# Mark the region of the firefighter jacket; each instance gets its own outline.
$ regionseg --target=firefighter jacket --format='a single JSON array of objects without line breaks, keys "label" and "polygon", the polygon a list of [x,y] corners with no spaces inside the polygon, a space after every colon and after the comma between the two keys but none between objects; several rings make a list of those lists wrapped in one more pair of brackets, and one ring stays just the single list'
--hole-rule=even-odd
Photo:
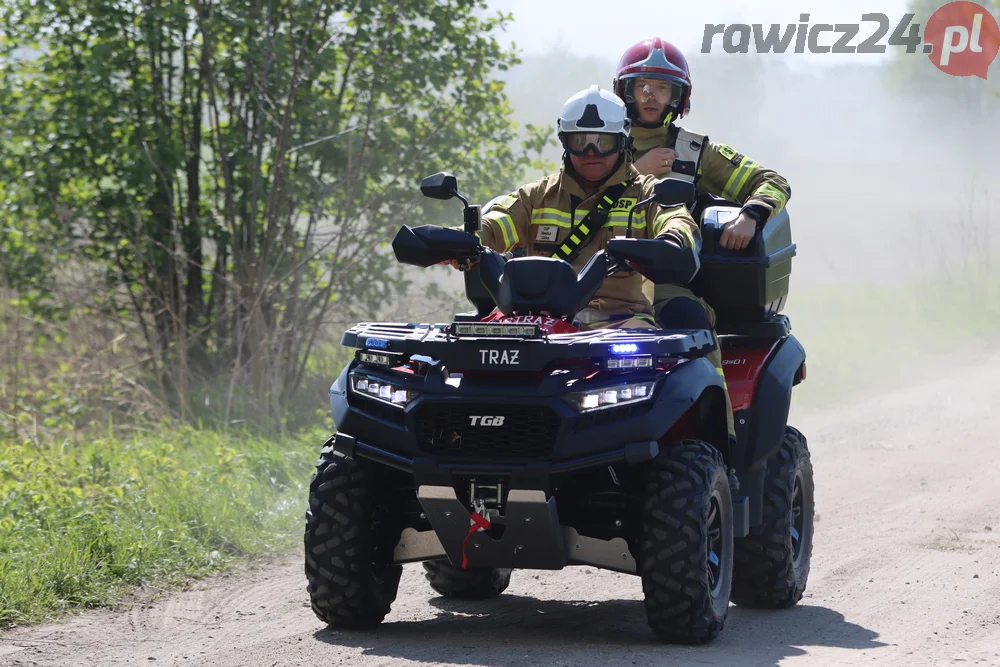
[{"label": "firefighter jacket", "polygon": [[[523,186],[508,195],[494,199],[484,215],[479,236],[483,245],[499,252],[506,252],[516,248],[524,248],[529,256],[551,256],[558,252],[567,253],[569,238],[584,236],[590,231],[580,224],[591,208],[603,199],[608,188],[628,180],[629,185],[611,207],[606,223],[580,250],[571,263],[578,273],[598,251],[606,248],[609,239],[626,235],[630,207],[651,196],[656,177],[641,175],[627,159],[601,186],[597,192],[588,196],[564,166],[558,172]],[[652,202],[635,210],[632,219],[632,238],[666,238],[683,247],[692,247],[700,251],[701,239],[700,230],[684,206],[664,207]],[[642,290],[644,277],[636,272],[622,271],[607,278],[588,307],[612,315],[651,314],[651,305]]]},{"label": "firefighter jacket", "polygon": [[760,222],[764,222],[784,208],[791,195],[791,189],[785,178],[737,151],[729,145],[712,142],[708,138],[672,124],[656,128],[632,127],[633,147],[633,159],[638,160],[653,148],[664,147],[673,149],[679,154],[667,176],[694,182],[698,191],[709,193],[748,208],[756,209],[761,213]]}]

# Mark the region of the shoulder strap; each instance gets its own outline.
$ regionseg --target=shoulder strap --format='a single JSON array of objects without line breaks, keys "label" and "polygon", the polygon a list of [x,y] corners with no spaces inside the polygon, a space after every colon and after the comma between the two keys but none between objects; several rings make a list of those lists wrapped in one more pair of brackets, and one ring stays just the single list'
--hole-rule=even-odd
[{"label": "shoulder strap", "polygon": [[571,231],[570,235],[561,246],[553,253],[552,257],[572,263],[582,249],[596,236],[608,219],[610,210],[614,204],[625,192],[632,183],[631,179],[609,187],[605,191],[603,196],[588,213]]},{"label": "shoulder strap", "polygon": [[708,137],[688,130],[679,126],[675,135],[674,150],[679,154],[672,166],[672,177],[679,177],[683,180],[697,180],[697,172],[704,150],[708,144]]}]

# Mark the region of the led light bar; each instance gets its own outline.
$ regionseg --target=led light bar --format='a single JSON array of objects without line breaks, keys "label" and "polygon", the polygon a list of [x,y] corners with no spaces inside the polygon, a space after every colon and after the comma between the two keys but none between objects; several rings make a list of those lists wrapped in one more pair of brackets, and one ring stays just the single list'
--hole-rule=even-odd
[{"label": "led light bar", "polygon": [[652,355],[646,355],[642,356],[636,356],[616,358],[611,358],[607,359],[606,364],[607,369],[614,370],[648,369],[653,367],[653,362]]},{"label": "led light bar", "polygon": [[358,354],[358,359],[361,363],[379,366],[390,367],[397,363],[397,358],[386,354],[361,351]]},{"label": "led light bar", "polygon": [[624,343],[620,344],[613,344],[610,350],[612,354],[634,354],[639,351],[639,346],[634,343]]},{"label": "led light bar", "polygon": [[471,323],[456,323],[451,325],[450,334],[461,337],[501,337],[524,338],[536,338],[540,336],[540,328],[536,325],[506,324]]},{"label": "led light bar", "polygon": [[565,398],[574,408],[581,412],[587,412],[640,402],[652,398],[656,382],[646,382],[625,384],[612,387],[598,388],[588,391],[568,394]]},{"label": "led light bar", "polygon": [[351,374],[351,385],[353,392],[371,399],[400,408],[404,408],[418,398],[420,393],[400,387],[388,382],[373,378]]}]

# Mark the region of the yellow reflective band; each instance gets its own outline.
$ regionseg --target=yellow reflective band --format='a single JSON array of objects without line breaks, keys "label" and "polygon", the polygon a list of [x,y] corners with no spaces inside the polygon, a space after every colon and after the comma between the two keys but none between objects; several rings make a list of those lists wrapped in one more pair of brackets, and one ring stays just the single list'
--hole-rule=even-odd
[{"label": "yellow reflective band", "polygon": [[734,189],[733,194],[734,198],[741,191],[756,167],[759,166],[757,162],[751,161],[745,165],[744,169],[746,170],[740,178]]},{"label": "yellow reflective band", "polygon": [[571,240],[576,244],[580,244],[581,240],[575,233],[570,236],[570,240]]},{"label": "yellow reflective band", "polygon": [[579,231],[586,235],[590,233],[589,227],[585,224],[581,224],[579,228]]},{"label": "yellow reflective band", "polygon": [[653,233],[657,236],[661,233],[668,222],[675,216],[676,212],[664,213],[656,217],[653,224]]},{"label": "yellow reflective band", "polygon": [[563,254],[567,255],[571,252],[571,248],[568,245],[564,244],[565,245],[562,245],[560,249],[563,253]]},{"label": "yellow reflective band", "polygon": [[512,217],[506,214],[490,212],[484,217],[484,221],[492,220],[499,226],[505,245],[504,252],[514,247],[519,239]]},{"label": "yellow reflective band", "polygon": [[723,197],[730,200],[735,200],[744,185],[754,169],[758,165],[755,161],[745,158],[740,163],[740,167],[734,170],[723,189]]},{"label": "yellow reflective band", "polygon": [[[627,227],[628,223],[627,218],[623,220],[618,220],[610,221],[606,226],[613,227]],[[634,217],[633,219],[632,226],[633,229],[645,229],[646,225],[646,221],[642,220],[637,221]]]},{"label": "yellow reflective band", "polygon": [[571,217],[570,213],[556,208],[539,208],[533,210],[533,215],[538,214],[553,219],[560,219],[570,221]]},{"label": "yellow reflective band", "polygon": [[774,213],[781,211],[787,203],[787,196],[783,191],[767,182],[758,189],[755,194],[758,195],[769,196],[778,200],[778,204],[774,209]]},{"label": "yellow reflective band", "polygon": [[569,220],[564,220],[556,217],[552,217],[548,214],[536,215],[534,213],[530,224],[539,225],[549,225],[564,228],[570,228],[571,224]]}]

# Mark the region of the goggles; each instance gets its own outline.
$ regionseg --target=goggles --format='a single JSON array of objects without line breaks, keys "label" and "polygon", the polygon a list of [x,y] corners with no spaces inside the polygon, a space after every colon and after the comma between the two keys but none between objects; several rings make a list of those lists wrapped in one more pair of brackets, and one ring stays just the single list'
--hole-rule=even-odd
[{"label": "goggles", "polygon": [[625,87],[625,103],[643,102],[652,98],[664,105],[682,100],[684,93],[684,87],[672,81],[664,79],[645,78],[637,77],[627,81]]},{"label": "goggles", "polygon": [[621,134],[603,133],[564,133],[561,137],[564,148],[571,154],[581,156],[591,151],[599,157],[605,157],[620,151],[623,146],[624,138]]}]

